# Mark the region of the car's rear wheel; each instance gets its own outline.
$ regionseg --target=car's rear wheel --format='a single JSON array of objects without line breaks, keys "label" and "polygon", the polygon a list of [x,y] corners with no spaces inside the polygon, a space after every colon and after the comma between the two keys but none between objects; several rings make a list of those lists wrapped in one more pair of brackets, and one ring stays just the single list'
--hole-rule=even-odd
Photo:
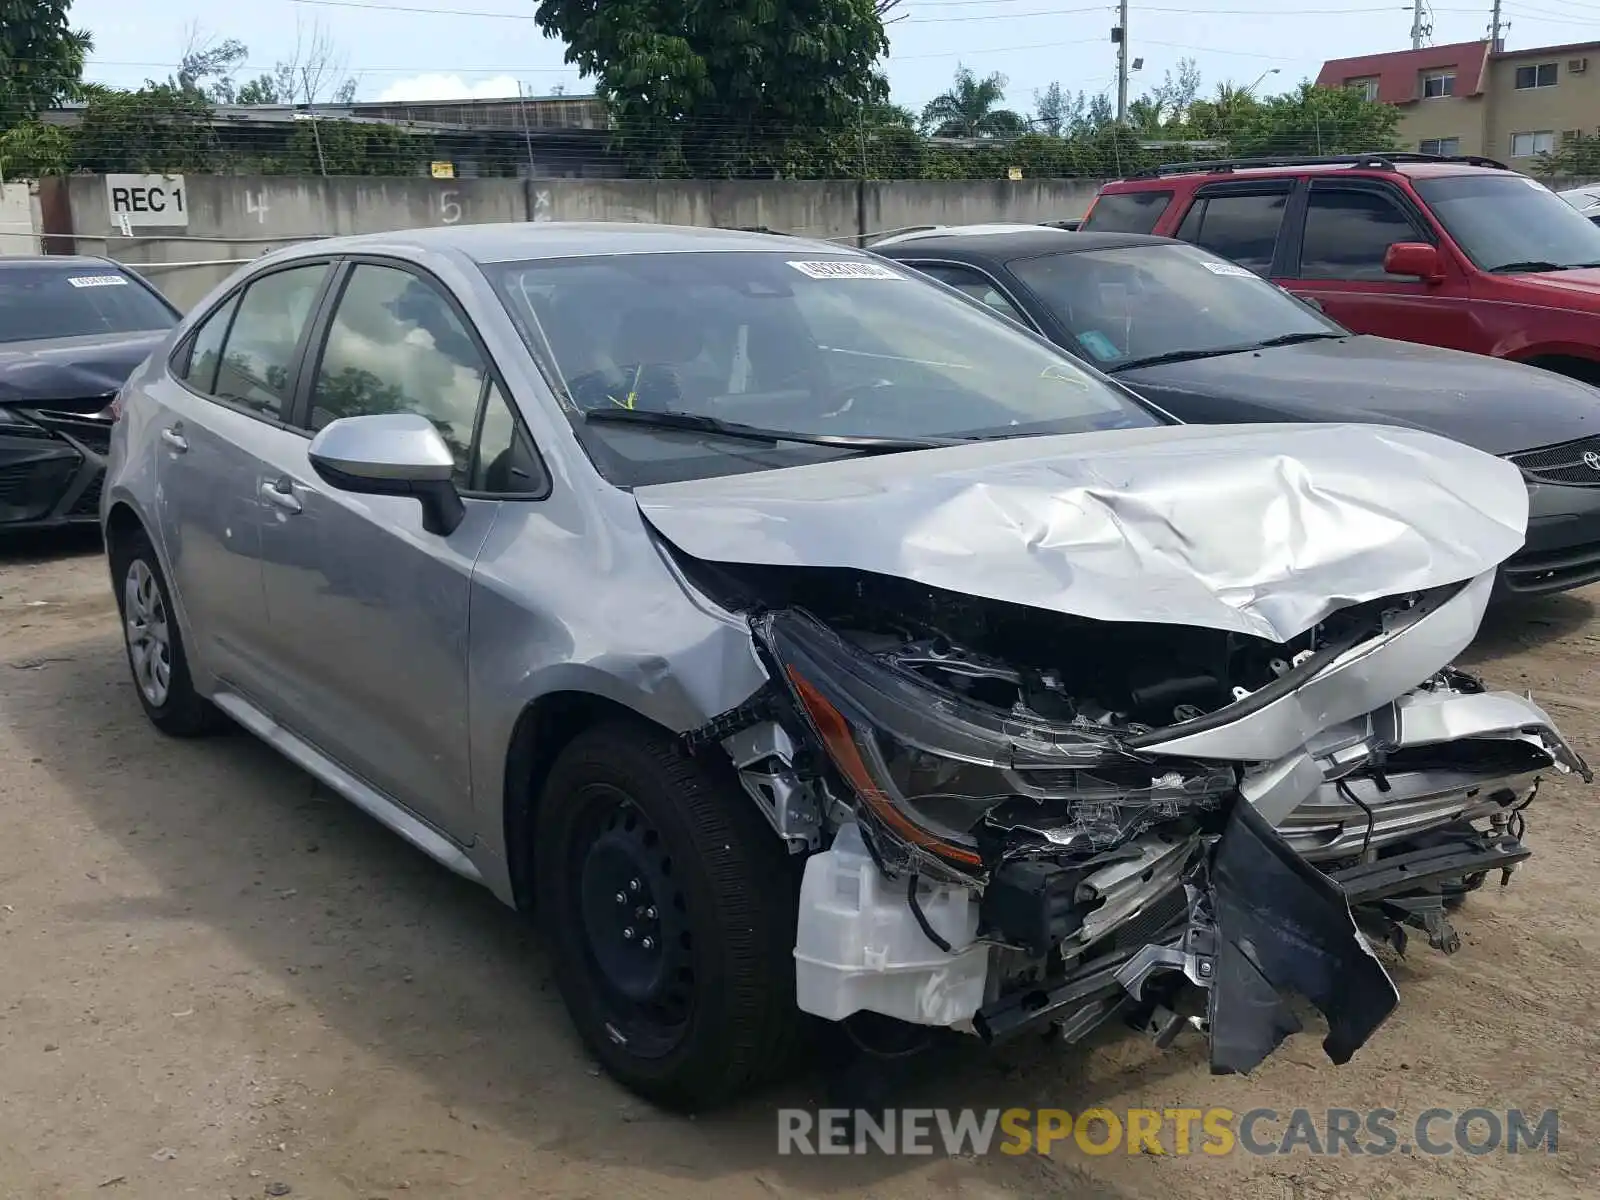
[{"label": "car's rear wheel", "polygon": [[194,737],[210,733],[227,724],[221,713],[195,691],[169,592],[158,559],[147,537],[141,532],[120,537],[111,547],[111,559],[128,660],[138,698],[148,718],[161,732],[180,737]]},{"label": "car's rear wheel", "polygon": [[555,953],[558,982],[581,1037],[608,1072],[632,1090],[670,1108],[694,1110],[723,1104],[774,1076],[791,1063],[802,1021],[794,1005],[793,957],[798,879],[782,844],[735,784],[684,753],[667,734],[641,723],[619,722],[592,728],[571,741],[554,764],[539,809],[535,834],[536,906]]}]

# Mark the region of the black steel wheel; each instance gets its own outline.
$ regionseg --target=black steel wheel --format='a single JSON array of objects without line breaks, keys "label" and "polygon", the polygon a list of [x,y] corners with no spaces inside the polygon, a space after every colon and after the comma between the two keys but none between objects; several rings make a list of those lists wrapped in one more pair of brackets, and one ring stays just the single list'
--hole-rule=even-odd
[{"label": "black steel wheel", "polygon": [[783,844],[725,766],[689,757],[669,734],[640,721],[622,720],[586,729],[564,748],[550,772],[535,819],[534,880],[538,917],[551,942],[559,985],[580,1036],[609,1073],[640,1095],[673,1109],[699,1110],[729,1102],[781,1073],[795,1061],[803,1021],[794,1005],[794,949],[799,873]]},{"label": "black steel wheel", "polygon": [[586,790],[583,822],[575,828],[574,853],[581,856],[581,867],[571,877],[573,892],[567,900],[581,917],[591,969],[599,986],[610,1021],[636,1053],[652,1057],[671,1052],[689,1026],[694,996],[693,942],[684,891],[673,877],[673,862],[658,831],[631,798],[608,785],[596,785]]}]

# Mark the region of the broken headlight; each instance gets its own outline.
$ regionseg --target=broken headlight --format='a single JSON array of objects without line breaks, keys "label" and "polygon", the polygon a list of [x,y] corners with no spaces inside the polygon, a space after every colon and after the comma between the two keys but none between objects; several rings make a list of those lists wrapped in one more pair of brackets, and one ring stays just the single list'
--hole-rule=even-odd
[{"label": "broken headlight", "polygon": [[1153,760],[1124,749],[1116,729],[1085,720],[1057,723],[976,703],[866,654],[808,615],[786,610],[762,617],[756,632],[820,743],[866,813],[902,843],[969,874],[982,873],[1000,856],[1033,846],[1045,851],[1095,851],[1119,844],[1147,828],[1218,805],[1236,793],[1236,773],[1226,764],[1187,764]]}]

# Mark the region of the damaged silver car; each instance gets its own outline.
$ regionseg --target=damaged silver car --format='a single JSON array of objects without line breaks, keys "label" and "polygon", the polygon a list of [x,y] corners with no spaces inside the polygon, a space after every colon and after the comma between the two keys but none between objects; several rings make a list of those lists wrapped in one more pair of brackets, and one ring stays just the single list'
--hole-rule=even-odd
[{"label": "damaged silver car", "polygon": [[1526,814],[1544,776],[1589,770],[1538,706],[1451,666],[1477,632],[1498,565],[1523,543],[1528,493],[1515,466],[1420,431],[1362,426],[1181,427],[1107,378],[951,290],[849,249],[765,235],[653,226],[471,226],[323,241],[263,256],[201,303],[120,394],[101,515],[138,698],[156,727],[184,737],[239,723],[432,856],[541,920],[577,1031],[611,1074],[654,1101],[689,1108],[725,1102],[792,1064],[809,1020],[960,1032],[994,1043],[1032,1031],[1077,1039],[1111,1018],[1207,1039],[1214,1070],[1248,1072],[1299,1026],[1295,996],[1322,1011],[1333,1061],[1354,1055],[1398,1003],[1372,941],[1458,949],[1451,913],[1468,893],[1527,859]]}]

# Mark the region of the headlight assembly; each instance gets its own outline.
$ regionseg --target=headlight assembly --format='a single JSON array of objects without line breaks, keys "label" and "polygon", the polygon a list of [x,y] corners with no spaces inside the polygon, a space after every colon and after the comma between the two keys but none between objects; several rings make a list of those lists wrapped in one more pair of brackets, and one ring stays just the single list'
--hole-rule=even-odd
[{"label": "headlight assembly", "polygon": [[1085,722],[1053,723],[976,703],[865,653],[811,617],[786,609],[760,619],[756,634],[788,686],[796,704],[860,807],[901,842],[969,875],[984,873],[1023,843],[1044,851],[1100,850],[1117,845],[1153,825],[1215,806],[1235,792],[1236,778],[1230,766],[1153,760],[1125,749],[1115,728]]}]

